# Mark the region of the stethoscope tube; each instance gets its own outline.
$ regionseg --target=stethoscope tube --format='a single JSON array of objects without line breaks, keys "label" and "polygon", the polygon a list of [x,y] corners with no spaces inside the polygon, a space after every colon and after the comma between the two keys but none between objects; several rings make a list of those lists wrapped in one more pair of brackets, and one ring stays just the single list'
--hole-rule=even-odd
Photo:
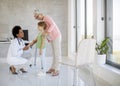
[{"label": "stethoscope tube", "polygon": [[[18,43],[20,46],[22,41],[22,45],[23,43],[21,38],[21,42],[19,38],[18,39],[17,37]],[[24,45],[25,45],[25,44],[24,43]]]}]

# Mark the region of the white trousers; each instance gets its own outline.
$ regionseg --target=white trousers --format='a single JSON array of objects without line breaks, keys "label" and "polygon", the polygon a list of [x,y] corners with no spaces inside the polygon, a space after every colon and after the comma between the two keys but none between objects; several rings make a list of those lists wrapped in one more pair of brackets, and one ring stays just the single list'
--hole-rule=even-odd
[{"label": "white trousers", "polygon": [[39,53],[40,49],[37,49],[37,56],[40,57],[41,63],[41,70],[42,68],[45,73],[46,71],[46,54],[45,56],[46,52],[46,49],[42,49],[42,54],[40,55]]},{"label": "white trousers", "polygon": [[53,60],[51,68],[58,70],[59,70],[59,65],[60,67],[59,62],[61,59],[61,36],[60,36],[51,42],[53,53]]},{"label": "white trousers", "polygon": [[[20,61],[20,57],[19,56],[19,61],[17,60],[15,61],[19,63],[16,63],[20,65],[13,65],[19,70],[21,68],[25,68],[25,71],[28,67],[26,67],[26,64],[28,66],[29,64],[29,60],[30,60],[32,56],[31,51],[30,47],[28,50],[23,51],[23,53]],[[21,65],[20,63],[21,61]],[[25,61],[26,61],[26,62],[25,63]],[[22,65],[22,63],[23,63],[23,64]]]},{"label": "white trousers", "polygon": [[[30,53],[31,49],[30,49],[28,50],[23,51],[23,55],[22,53],[21,57],[8,56],[7,59],[8,64],[13,65],[22,65],[27,63],[31,57],[31,51]],[[11,50],[11,52],[12,52],[12,51]]]}]

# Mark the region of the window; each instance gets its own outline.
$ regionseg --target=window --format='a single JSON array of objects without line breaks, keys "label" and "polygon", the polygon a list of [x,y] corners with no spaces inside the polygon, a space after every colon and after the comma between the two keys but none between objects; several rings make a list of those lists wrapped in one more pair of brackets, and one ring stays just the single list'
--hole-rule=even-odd
[{"label": "window", "polygon": [[85,38],[91,38],[93,35],[93,0],[76,0],[77,2],[77,6],[76,10],[77,8],[76,12],[77,16],[76,14],[77,18],[76,17],[77,22],[76,20],[77,26],[76,24],[77,28],[77,43],[78,45],[80,41]]},{"label": "window", "polygon": [[77,50],[78,45],[81,40],[85,38],[91,38],[93,35],[93,0],[68,0],[69,2],[69,6],[68,13],[69,11],[68,18],[69,16],[68,21],[68,29],[69,27],[68,32],[69,32],[68,35],[68,54],[70,57],[72,53],[73,55]]},{"label": "window", "polygon": [[118,68],[120,68],[120,9],[119,11],[120,5],[120,0],[106,0],[106,5],[105,3],[106,7],[106,36],[110,37],[111,39],[109,43],[109,47],[110,49],[107,56],[107,64],[109,64]]}]

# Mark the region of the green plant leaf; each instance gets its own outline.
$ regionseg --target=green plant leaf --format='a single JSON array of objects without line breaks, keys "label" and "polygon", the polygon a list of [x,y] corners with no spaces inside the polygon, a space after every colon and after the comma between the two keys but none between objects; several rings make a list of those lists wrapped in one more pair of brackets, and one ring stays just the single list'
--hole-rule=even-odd
[{"label": "green plant leaf", "polygon": [[109,48],[107,44],[109,41],[109,37],[106,37],[100,44],[96,43],[96,48],[95,48],[98,54],[106,54],[107,53]]}]

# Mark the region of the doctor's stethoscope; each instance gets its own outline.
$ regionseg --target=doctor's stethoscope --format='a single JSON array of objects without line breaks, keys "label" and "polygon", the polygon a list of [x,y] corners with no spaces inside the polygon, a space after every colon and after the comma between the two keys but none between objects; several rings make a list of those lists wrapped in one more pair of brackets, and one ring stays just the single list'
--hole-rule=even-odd
[{"label": "doctor's stethoscope", "polygon": [[22,45],[20,44],[25,45],[22,40],[23,39],[17,38],[18,44],[20,45]]}]

